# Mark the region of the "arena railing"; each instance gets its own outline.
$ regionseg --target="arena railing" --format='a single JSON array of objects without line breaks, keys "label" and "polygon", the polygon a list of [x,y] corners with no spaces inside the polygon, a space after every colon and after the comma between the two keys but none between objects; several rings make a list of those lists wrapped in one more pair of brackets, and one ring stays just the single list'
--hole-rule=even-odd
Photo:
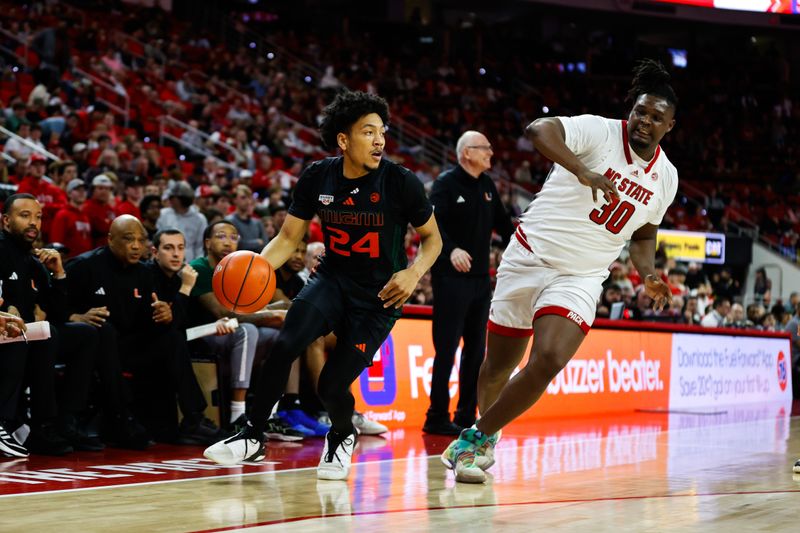
[{"label": "arena railing", "polygon": [[210,144],[230,153],[237,160],[244,159],[243,153],[228,145],[213,138],[205,132],[173,117],[166,115],[162,115],[159,119],[159,145],[164,147],[164,141],[168,140],[200,156],[214,158],[219,165],[232,171],[237,171],[240,167],[234,163],[231,163],[220,158],[211,151],[200,146],[190,143],[179,137],[170,133],[167,127],[169,125],[179,128],[197,135],[202,138],[205,144]]},{"label": "arena railing", "polygon": [[120,105],[106,98],[96,95],[96,99],[109,107],[113,111],[123,117],[125,129],[129,127],[130,111],[130,98],[127,92],[123,93],[116,87],[101,78],[86,71],[78,67],[73,67],[71,71],[74,74],[90,81],[95,85],[101,87],[122,99],[123,105]]},{"label": "arena railing", "polygon": [[[13,138],[27,147],[50,160],[57,161],[61,160],[56,155],[24,138],[9,130],[3,126],[0,126],[0,135],[1,135],[7,138]],[[16,163],[16,160],[10,156],[11,162]],[[4,158],[8,154],[3,154]]]}]

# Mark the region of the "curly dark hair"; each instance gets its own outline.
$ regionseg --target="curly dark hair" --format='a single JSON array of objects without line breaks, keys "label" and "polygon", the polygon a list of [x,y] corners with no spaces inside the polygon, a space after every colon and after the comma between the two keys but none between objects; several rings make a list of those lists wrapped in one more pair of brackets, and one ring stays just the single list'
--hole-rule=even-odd
[{"label": "curly dark hair", "polygon": [[342,133],[349,133],[352,126],[363,116],[372,113],[378,114],[385,126],[388,126],[389,118],[389,109],[386,100],[379,96],[359,91],[344,91],[337,94],[333,102],[324,108],[322,121],[319,128],[323,143],[329,149],[335,149],[337,145],[337,134]]},{"label": "curly dark hair", "polygon": [[661,97],[665,99],[673,108],[677,108],[678,100],[677,96],[670,84],[671,76],[662,63],[651,59],[645,59],[637,62],[633,70],[633,78],[630,89],[627,96],[627,100],[631,103],[635,103],[639,96],[643,94],[647,94]]}]

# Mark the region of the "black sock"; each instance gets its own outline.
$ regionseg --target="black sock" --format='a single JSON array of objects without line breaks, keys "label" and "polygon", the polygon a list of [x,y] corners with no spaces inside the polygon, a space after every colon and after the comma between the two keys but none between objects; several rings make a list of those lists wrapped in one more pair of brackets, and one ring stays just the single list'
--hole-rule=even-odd
[{"label": "black sock", "polygon": [[278,411],[284,411],[297,409],[301,409],[301,406],[299,394],[289,393],[285,393],[279,401],[278,406]]}]

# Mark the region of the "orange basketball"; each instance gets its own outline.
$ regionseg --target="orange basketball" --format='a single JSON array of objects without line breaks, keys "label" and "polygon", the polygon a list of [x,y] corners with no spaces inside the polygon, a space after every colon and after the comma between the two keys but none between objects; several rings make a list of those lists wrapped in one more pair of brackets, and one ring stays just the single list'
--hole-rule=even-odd
[{"label": "orange basketball", "polygon": [[260,255],[253,252],[242,250],[229,254],[220,261],[214,270],[212,281],[213,292],[220,303],[229,310],[240,313],[252,313],[260,310],[270,303],[276,288],[276,279],[274,271],[269,262]]}]

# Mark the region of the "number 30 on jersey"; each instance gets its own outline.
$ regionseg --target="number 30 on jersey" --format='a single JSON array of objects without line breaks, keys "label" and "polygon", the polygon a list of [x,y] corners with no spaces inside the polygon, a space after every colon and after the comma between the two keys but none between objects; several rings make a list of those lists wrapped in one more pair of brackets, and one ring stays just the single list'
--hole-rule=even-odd
[{"label": "number 30 on jersey", "polygon": [[612,198],[612,200],[599,209],[594,209],[589,215],[590,220],[599,225],[605,225],[606,229],[613,234],[618,234],[629,220],[635,211],[635,206],[629,202],[625,201],[621,201],[617,198]]}]

